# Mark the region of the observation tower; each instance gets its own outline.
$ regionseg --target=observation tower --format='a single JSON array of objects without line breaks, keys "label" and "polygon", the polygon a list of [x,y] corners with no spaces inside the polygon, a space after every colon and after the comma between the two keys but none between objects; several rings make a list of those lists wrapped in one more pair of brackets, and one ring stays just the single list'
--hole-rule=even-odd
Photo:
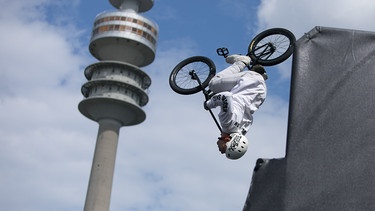
[{"label": "observation tower", "polygon": [[154,5],[154,0],[108,0],[117,10],[109,12],[103,12],[97,15],[94,22],[89,48],[90,53],[100,61],[86,67],[84,74],[88,81],[82,85],[81,91],[84,97],[78,106],[79,111],[88,118],[99,123],[98,133],[84,210],[89,211],[105,211],[109,210],[116,154],[120,127],[134,125],[144,122],[146,115],[142,108],[149,102],[147,91],[151,84],[151,78],[139,68],[152,63],[155,57],[158,29],[157,24],[139,14],[150,10]]}]

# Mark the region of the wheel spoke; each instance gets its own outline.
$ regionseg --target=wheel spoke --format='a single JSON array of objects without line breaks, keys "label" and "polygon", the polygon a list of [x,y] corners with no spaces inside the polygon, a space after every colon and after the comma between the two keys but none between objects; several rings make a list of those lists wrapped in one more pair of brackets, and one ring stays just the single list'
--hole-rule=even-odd
[{"label": "wheel spoke", "polygon": [[296,42],[295,37],[291,32],[286,29],[280,28],[271,28],[260,33],[256,36],[254,38],[250,43],[248,49],[248,54],[251,58],[254,64],[258,64],[266,66],[270,66],[281,63],[289,57],[293,53],[295,42]]},{"label": "wheel spoke", "polygon": [[190,89],[199,86],[199,84],[197,80],[192,77],[191,73],[194,69],[195,74],[201,79],[204,79],[208,77],[210,73],[210,69],[208,65],[205,63],[200,61],[196,61],[191,63],[190,63],[181,68],[181,69],[176,76],[175,81],[176,85],[183,89]]},{"label": "wheel spoke", "polygon": [[[274,35],[270,35],[259,41],[258,46],[260,46],[261,47],[257,48],[254,54],[261,59],[268,60],[274,59],[278,57],[284,53],[289,47],[290,43],[289,39],[285,36],[280,34],[276,34]],[[273,51],[272,52],[270,45],[275,50]]]}]

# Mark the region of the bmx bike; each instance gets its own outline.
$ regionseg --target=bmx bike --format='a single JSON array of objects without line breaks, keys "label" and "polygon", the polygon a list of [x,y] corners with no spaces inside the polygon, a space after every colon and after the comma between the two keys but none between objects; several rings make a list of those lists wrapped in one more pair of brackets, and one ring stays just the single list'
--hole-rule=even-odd
[{"label": "bmx bike", "polygon": [[[293,33],[286,29],[282,28],[271,28],[260,33],[253,38],[248,47],[246,55],[250,57],[251,61],[248,66],[249,70],[255,65],[272,66],[281,63],[290,57],[294,50],[296,39]],[[205,89],[208,85],[210,80],[216,73],[216,67],[214,63],[210,58],[203,56],[193,56],[182,61],[175,66],[170,75],[169,80],[170,87],[178,94],[187,95],[194,94],[202,90],[207,101],[211,95],[210,90]],[[217,55],[226,57],[229,53],[228,48],[217,48]],[[220,131],[222,130],[218,123],[211,110],[209,108],[209,111],[214,119]]]}]

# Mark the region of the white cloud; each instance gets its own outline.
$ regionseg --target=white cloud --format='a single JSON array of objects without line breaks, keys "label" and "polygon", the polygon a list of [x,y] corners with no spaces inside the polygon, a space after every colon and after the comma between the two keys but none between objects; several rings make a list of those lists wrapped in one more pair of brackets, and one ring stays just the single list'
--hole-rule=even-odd
[{"label": "white cloud", "polygon": [[[0,1],[0,24],[3,30],[0,36],[0,44],[2,48],[0,52],[0,142],[2,146],[0,150],[1,162],[3,169],[0,174],[2,188],[0,192],[1,197],[0,210],[50,210],[54,207],[69,207],[81,204],[84,199],[86,184],[81,184],[81,180],[89,181],[85,169],[90,163],[84,154],[91,155],[93,148],[89,131],[90,123],[84,121],[76,108],[78,101],[82,98],[79,92],[82,79],[82,66],[91,59],[77,49],[83,47],[78,45],[78,36],[81,32],[70,25],[58,26],[47,23],[44,9],[50,1],[34,1]],[[86,122],[81,126],[77,127],[81,122]]]},{"label": "white cloud", "polygon": [[296,34],[297,39],[314,27],[317,26],[325,26],[329,27],[353,29],[375,31],[375,25],[373,21],[375,17],[375,2],[371,0],[360,0],[356,1],[346,0],[329,0],[331,1],[321,0],[312,1],[304,0],[261,0],[258,12],[258,24],[261,29],[273,27],[284,27],[289,29]]}]

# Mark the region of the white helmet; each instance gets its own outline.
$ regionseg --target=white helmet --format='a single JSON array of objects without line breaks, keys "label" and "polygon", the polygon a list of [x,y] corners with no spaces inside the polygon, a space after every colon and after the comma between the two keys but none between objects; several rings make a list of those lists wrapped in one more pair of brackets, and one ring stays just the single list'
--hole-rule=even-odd
[{"label": "white helmet", "polygon": [[231,139],[230,141],[226,143],[227,148],[226,151],[226,157],[233,160],[241,158],[246,152],[248,148],[248,142],[247,138],[239,133],[233,133],[231,134],[230,135]]}]

